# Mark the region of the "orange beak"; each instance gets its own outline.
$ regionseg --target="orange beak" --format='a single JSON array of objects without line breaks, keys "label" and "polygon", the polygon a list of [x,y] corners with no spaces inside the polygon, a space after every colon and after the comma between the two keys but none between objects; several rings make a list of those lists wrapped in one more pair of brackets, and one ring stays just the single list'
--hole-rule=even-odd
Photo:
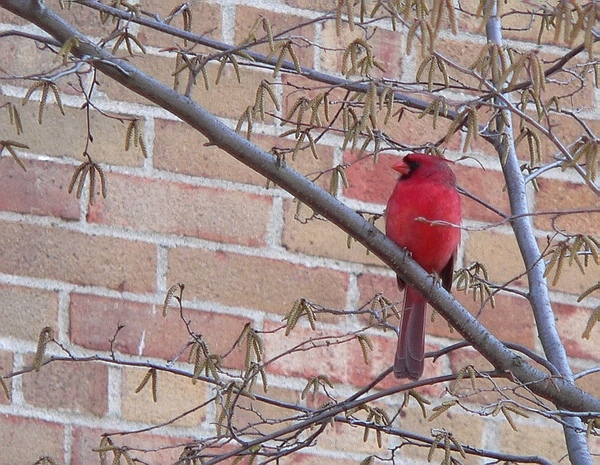
[{"label": "orange beak", "polygon": [[392,169],[400,173],[401,175],[406,176],[410,171],[411,170],[409,165],[402,159],[394,164],[392,167]]}]

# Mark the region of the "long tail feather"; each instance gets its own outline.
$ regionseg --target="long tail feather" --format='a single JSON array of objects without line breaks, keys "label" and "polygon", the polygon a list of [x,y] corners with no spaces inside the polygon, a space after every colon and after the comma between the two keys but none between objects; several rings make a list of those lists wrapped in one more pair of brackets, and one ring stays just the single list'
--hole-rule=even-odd
[{"label": "long tail feather", "polygon": [[427,304],[426,300],[415,290],[411,286],[406,286],[404,298],[404,307],[401,327],[394,364],[394,373],[397,378],[409,378],[415,380],[419,379],[423,373],[424,369],[424,350],[425,328],[425,312]]}]

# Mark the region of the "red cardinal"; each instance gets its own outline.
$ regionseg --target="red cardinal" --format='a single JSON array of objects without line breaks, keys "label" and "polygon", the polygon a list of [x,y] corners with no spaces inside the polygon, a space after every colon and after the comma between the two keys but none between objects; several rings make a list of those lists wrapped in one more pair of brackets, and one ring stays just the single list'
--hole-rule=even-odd
[{"label": "red cardinal", "polygon": [[[429,273],[438,275],[447,291],[451,288],[453,271],[457,250],[460,240],[460,228],[432,223],[439,221],[459,225],[461,221],[461,201],[456,188],[456,179],[446,160],[428,155],[413,153],[406,156],[392,167],[401,175],[388,202],[386,212],[386,234],[397,244],[411,253],[413,259]],[[397,378],[419,379],[424,369],[425,312],[427,301],[418,291],[406,285],[398,276],[398,285],[401,290],[405,288],[402,322],[394,364],[394,373]]]}]

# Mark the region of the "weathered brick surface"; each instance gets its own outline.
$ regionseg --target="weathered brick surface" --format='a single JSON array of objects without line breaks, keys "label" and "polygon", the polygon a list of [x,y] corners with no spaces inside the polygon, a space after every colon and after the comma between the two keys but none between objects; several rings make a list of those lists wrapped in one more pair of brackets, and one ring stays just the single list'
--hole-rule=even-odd
[{"label": "weathered brick surface", "polygon": [[186,284],[186,295],[191,298],[218,302],[228,305],[258,309],[281,314],[287,314],[296,300],[300,298],[306,298],[327,307],[344,308],[347,279],[344,273],[323,268],[312,268],[283,261],[224,252],[215,252],[197,249],[188,249],[181,247],[170,251],[168,281],[173,282],[182,282]]},{"label": "weathered brick surface", "polygon": [[88,236],[82,233],[55,228],[24,224],[1,222],[0,227],[0,247],[3,251],[3,259],[0,263],[0,272],[70,282],[75,284],[104,286],[112,289],[151,292],[155,286],[156,252],[154,246],[115,238]]},{"label": "weathered brick surface", "polygon": [[[333,382],[348,381],[350,368],[354,358],[363,363],[358,342],[354,341],[342,343],[336,342],[336,338],[344,339],[341,331],[329,331],[322,329],[312,330],[304,325],[298,325],[286,338],[282,332],[277,333],[277,337],[273,336],[265,338],[265,352],[268,359],[284,354],[308,339],[314,339],[317,346],[306,351],[298,351],[285,355],[269,365],[269,371],[290,376],[301,376],[309,379],[316,376],[327,375]],[[265,330],[273,330],[281,326],[278,322],[265,322]],[[353,353],[357,357],[352,357],[349,353]],[[306,344],[307,349],[313,345]]]},{"label": "weathered brick surface", "polygon": [[46,326],[53,327],[56,331],[57,321],[57,295],[53,292],[18,286],[0,285],[0,336],[9,337],[33,341],[37,341],[40,331]]},{"label": "weathered brick surface", "polygon": [[211,178],[264,186],[266,182],[265,178],[261,176],[232,157],[216,147],[208,145],[208,140],[197,131],[181,121],[155,120],[154,163],[156,168],[173,172]]},{"label": "weathered brick surface", "polygon": [[[23,390],[25,401],[29,404],[39,408],[85,414],[101,417],[107,413],[108,368],[106,365],[90,363],[80,364],[69,362],[53,362],[36,371],[23,376]],[[34,357],[30,357],[27,362],[30,366]]]},{"label": "weathered brick surface", "polygon": [[490,279],[496,282],[504,283],[511,281],[511,286],[523,286],[526,282],[526,277],[520,277],[517,281],[513,281],[514,277],[520,275],[525,271],[523,262],[514,235],[498,233],[491,230],[489,231],[478,231],[470,232],[467,238],[465,250],[465,264],[469,264],[476,261],[484,264],[487,268]]},{"label": "weathered brick surface", "polygon": [[[18,108],[24,131],[22,135],[16,136],[13,127],[7,124],[0,126],[0,138],[14,140],[28,145],[30,152],[56,157],[66,157],[73,158],[83,161],[83,154],[86,144],[86,116],[84,111],[78,108],[64,106],[65,116],[62,115],[50,96],[44,111],[43,124],[38,124],[38,111],[39,103],[32,98],[23,108],[20,101],[12,100]],[[129,152],[124,152],[125,143],[126,125],[115,119],[109,118],[96,112],[90,112],[90,124],[94,139],[94,143],[88,149],[90,155],[95,162],[132,166],[140,166],[143,162],[143,158],[140,150],[131,148]],[[63,183],[69,183],[70,175]],[[3,99],[4,102],[12,99]]]},{"label": "weathered brick surface", "polygon": [[[36,46],[34,42],[21,37],[14,36],[5,38],[2,42],[2,46],[5,65],[3,68],[6,72],[6,76],[25,76],[39,73],[40,70],[47,71],[53,68],[51,61],[52,55]],[[33,83],[23,80],[15,79],[8,82],[14,83],[18,83],[28,88]],[[8,14],[3,8],[2,13],[3,17]]]},{"label": "weathered brick surface", "polygon": [[49,456],[59,463],[64,461],[64,427],[58,423],[48,422],[40,420],[23,418],[6,414],[0,414],[0,435],[3,439],[3,446],[0,450],[0,462],[5,464],[24,465],[30,465],[43,456]]},{"label": "weathered brick surface", "polygon": [[[73,342],[87,348],[106,351],[110,349],[112,339],[114,349],[122,353],[150,356],[170,360],[184,350],[191,337],[187,331],[185,323],[181,320],[177,307],[170,308],[164,318],[162,314],[162,306],[157,306],[95,296],[74,294],[71,299],[70,314],[70,334]],[[202,336],[212,354],[223,355],[231,349],[248,320],[241,317],[204,312],[185,309],[184,316],[190,325],[190,330]],[[242,367],[243,355],[241,349],[236,349],[222,361],[225,366]],[[180,360],[187,361],[187,351],[184,357]]]},{"label": "weathered brick surface", "polygon": [[94,36],[104,35],[108,36],[112,30],[112,21],[101,22],[100,14],[95,10],[76,4],[65,4],[61,8],[58,1],[51,1],[50,3],[54,11],[84,34],[90,34]]},{"label": "weathered brick surface", "polygon": [[113,174],[107,178],[112,192],[107,198],[94,203],[87,218],[90,222],[171,234],[182,236],[193,236],[221,242],[233,242],[248,245],[264,245],[267,229],[271,216],[271,198],[228,190],[210,188]]},{"label": "weathered brick surface", "polygon": [[[132,421],[156,424],[170,421],[175,417],[186,411],[191,410],[205,402],[206,398],[206,385],[202,383],[193,384],[190,378],[158,372],[157,377],[157,401],[153,402],[151,382],[150,380],[141,391],[136,393],[148,370],[142,369],[125,368],[121,371],[122,381],[121,407],[124,418]],[[172,424],[176,427],[198,427],[206,415],[205,409],[197,409]]]},{"label": "weathered brick surface", "polygon": [[[384,77],[396,79],[401,75],[403,62],[405,58],[404,52],[406,47],[403,34],[378,28],[369,28],[368,31],[374,59],[385,68],[385,72],[375,66],[369,74],[375,77]],[[362,28],[357,28],[353,31],[346,27],[342,27],[341,36],[337,34],[335,22],[327,22],[323,29],[323,42],[327,48],[321,52],[321,65],[325,70],[339,72],[342,66],[344,53],[347,47],[356,39],[364,39],[364,32]],[[345,66],[350,67],[350,63],[348,60]]]},{"label": "weathered brick surface", "polygon": [[513,418],[519,431],[514,431],[507,422],[502,422],[499,427],[499,432],[498,437],[501,449],[507,453],[530,454],[540,455],[557,464],[567,453],[564,436],[561,428],[557,425],[553,428],[543,427],[531,424],[531,422],[524,418],[518,418],[515,414]]},{"label": "weathered brick surface", "polygon": [[512,342],[524,345],[530,348],[534,348],[534,340],[537,335],[537,331],[529,303],[524,299],[509,295],[500,295],[495,298],[496,304],[495,308],[492,307],[489,301],[485,303],[485,307],[482,309],[481,301],[474,302],[473,294],[466,295],[455,291],[455,297],[475,316],[498,338],[504,341]]},{"label": "weathered brick surface", "polygon": [[30,161],[24,161],[28,171],[23,171],[19,165],[10,157],[2,157],[0,161],[0,175],[2,179],[0,186],[0,210],[38,215],[51,216],[74,220],[79,218],[79,203],[75,195],[67,192],[74,168],[70,166]]},{"label": "weathered brick surface", "polygon": [[[501,172],[493,170],[487,170],[483,171],[477,168],[464,166],[459,163],[456,163],[451,166],[456,175],[458,185],[473,195],[482,202],[479,202],[465,195],[462,196],[463,219],[468,220],[474,220],[490,222],[498,222],[502,220],[501,216],[491,209],[495,209],[507,215],[511,213],[507,195],[505,191],[505,182]],[[493,207],[488,209],[487,205]]]},{"label": "weathered brick surface", "polygon": [[[331,223],[317,218],[311,218],[313,214],[312,210],[307,207],[301,208],[300,218],[296,220],[297,210],[297,203],[287,200],[284,205],[284,229],[282,241],[282,245],[291,251],[304,253],[304,254],[338,259],[367,264],[383,265],[380,259],[371,254],[367,254],[366,248],[353,240],[348,248],[348,235]],[[382,220],[377,226],[383,227]]]},{"label": "weathered brick surface", "polygon": [[[597,372],[593,372],[577,379],[576,384],[578,387],[593,395],[597,397],[600,396],[600,376]],[[589,361],[585,360],[583,365],[576,362],[572,364],[573,369],[574,373],[578,373],[585,370],[585,368],[581,369],[582,365],[586,367],[589,366]]]},{"label": "weathered brick surface", "polygon": [[371,156],[369,157],[357,159],[357,155],[346,151],[345,156],[345,163],[352,163],[346,170],[346,174],[348,178],[349,186],[343,190],[344,196],[361,200],[385,205],[392,192],[399,174],[391,168],[393,165],[400,160],[400,157],[387,154],[381,154],[376,164]]},{"label": "weathered brick surface", "polygon": [[345,450],[350,450],[355,453],[361,453],[367,456],[371,454],[383,453],[388,445],[388,437],[382,435],[382,442],[379,448],[375,432],[371,431],[365,442],[364,437],[365,432],[363,428],[340,423],[334,423],[331,427],[327,428],[319,438],[319,446],[325,449],[333,451]]},{"label": "weathered brick surface", "polygon": [[317,454],[313,455],[306,453],[298,453],[287,457],[283,457],[279,462],[286,465],[298,464],[301,465],[350,465],[356,463],[356,460],[342,459],[335,457],[331,457],[319,455]]},{"label": "weathered brick surface", "polygon": [[[205,2],[188,4],[190,14],[192,18],[192,33],[218,40],[221,38],[221,25],[222,13],[219,5],[211,4]],[[174,39],[170,36],[152,28],[142,27],[138,37],[143,44],[158,47],[162,49],[167,41],[174,46],[177,45],[184,47],[184,43],[183,39]],[[155,12],[162,18],[165,18],[181,5],[181,2],[168,0],[164,1],[160,0],[145,0],[140,3],[145,10]],[[170,23],[171,26],[183,29],[183,21],[182,14],[178,14]],[[204,51],[206,48],[195,46],[194,52]]]},{"label": "weathered brick surface", "polygon": [[[175,56],[171,56],[141,55],[141,53],[132,57],[127,57],[128,62],[143,72],[148,74],[168,87],[172,87],[174,82],[174,78],[171,74],[175,68]],[[100,79],[99,91],[104,93],[112,100],[129,102],[149,105],[152,103],[145,98],[131,91],[122,85],[106,77]],[[123,146],[125,140],[123,137]]]},{"label": "weathered brick surface", "polygon": [[[301,25],[306,22],[306,18],[288,14],[278,13],[269,9],[262,9],[241,5],[236,8],[235,43],[242,43],[248,39],[250,33],[256,22],[264,18],[270,22],[273,35],[277,36],[285,31],[293,30],[282,35],[283,38],[293,37],[299,35],[304,37],[309,41],[314,40],[314,25]],[[312,57],[313,53],[311,47],[299,47],[294,44],[294,51],[297,56],[301,66],[311,67],[314,65]],[[264,39],[268,36],[261,25],[254,34],[255,38],[259,40]],[[255,50],[268,55],[271,51],[269,44],[265,44],[254,48]],[[286,52],[285,59],[289,61],[292,60],[288,52]],[[277,58],[279,55],[279,49],[274,54]]]},{"label": "weathered brick surface", "polygon": [[401,303],[402,299],[402,294],[398,289],[396,278],[389,276],[384,276],[368,273],[363,273],[358,276],[357,281],[360,295],[359,304],[361,307],[371,300],[375,294],[381,293],[393,302],[397,304]]},{"label": "weathered brick surface", "polygon": [[[13,371],[13,357],[11,352],[5,351],[0,351],[0,376],[5,376]],[[11,402],[12,390],[12,380],[9,378],[3,380],[5,385],[8,390],[9,394],[7,398],[3,387],[0,387],[0,405],[8,404]]]},{"label": "weathered brick surface", "polygon": [[[224,68],[217,83],[219,65],[210,63],[207,68],[210,93],[206,91],[203,80],[199,80],[198,85],[192,90],[192,98],[200,105],[217,116],[233,119],[235,122],[242,116],[248,107],[254,105],[256,92],[262,80],[271,78],[271,73],[245,68],[239,82],[232,66],[228,65]],[[267,115],[267,122],[272,121]]]},{"label": "weathered brick surface", "polygon": [[[171,464],[176,462],[181,452],[179,445],[189,443],[191,439],[184,437],[170,437],[146,432],[146,433],[122,435],[115,435],[111,438],[116,447],[127,447],[132,459],[136,459],[141,462],[153,465],[164,464]],[[99,449],[101,438],[107,431],[103,429],[95,429],[78,426],[73,429],[73,441],[71,465],[85,465],[101,463],[99,453],[93,449]],[[115,456],[109,451],[105,456],[110,463]],[[126,461],[122,457],[121,462]]]},{"label": "weathered brick surface", "polygon": [[[430,438],[433,430],[445,429],[451,431],[456,440],[463,444],[468,443],[480,443],[482,438],[484,419],[470,415],[465,415],[455,406],[432,421],[428,421],[433,412],[432,408],[441,404],[443,399],[436,398],[428,400],[432,403],[425,408],[427,418],[424,418],[422,410],[414,399],[410,400],[408,407],[402,409],[397,421],[401,429],[407,428]],[[429,450],[416,447],[401,448],[400,457],[407,459],[413,459],[426,460]],[[444,455],[443,447],[435,452],[433,460],[442,460]],[[403,394],[398,394],[398,405],[402,404]]]},{"label": "weathered brick surface", "polygon": [[[296,391],[274,387],[268,387],[268,391],[264,392],[263,387],[257,385],[252,392],[255,394],[266,395],[280,403],[279,405],[266,403],[256,399],[251,399],[248,397],[240,397],[237,402],[233,422],[236,428],[246,428],[251,425],[262,433],[267,434],[271,433],[283,427],[288,426],[293,424],[293,418],[298,415],[298,410],[287,408],[283,405],[303,405],[306,401],[301,399],[301,393]],[[262,424],[261,419],[277,419],[281,421]],[[269,381],[269,375],[267,375],[267,384]]]},{"label": "weathered brick surface", "polygon": [[589,189],[586,185],[556,180],[540,179],[541,190],[536,196],[536,208],[545,212],[561,211],[565,212],[574,209],[582,211],[576,213],[559,215],[556,219],[554,215],[540,215],[535,217],[535,223],[540,229],[551,230],[553,224],[560,230],[565,230],[575,233],[598,235],[600,231],[600,212],[586,212],[585,209],[598,209],[598,199]]},{"label": "weathered brick surface", "polygon": [[582,308],[574,306],[562,304],[553,304],[557,322],[557,327],[563,343],[569,355],[573,357],[596,360],[600,360],[600,354],[597,347],[597,338],[600,327],[595,325],[591,331],[589,338],[584,339],[583,334],[588,324],[594,310],[593,308]]}]

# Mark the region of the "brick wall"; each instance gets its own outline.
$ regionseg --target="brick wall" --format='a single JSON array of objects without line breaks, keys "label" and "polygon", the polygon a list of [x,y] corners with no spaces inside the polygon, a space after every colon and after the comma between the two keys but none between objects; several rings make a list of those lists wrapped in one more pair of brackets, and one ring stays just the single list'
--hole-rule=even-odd
[{"label": "brick wall", "polygon": [[[282,320],[299,297],[334,310],[355,310],[380,292],[397,302],[400,298],[393,273],[356,243],[348,249],[346,235],[324,221],[297,222],[294,199],[278,188],[266,188],[266,180],[226,154],[206,144],[206,139],[162,110],[101,75],[94,102],[98,109],[116,117],[141,117],[148,158],[135,148],[123,151],[127,123],[92,112],[90,153],[105,169],[109,195],[89,206],[86,189],[80,200],[67,192],[73,169],[81,163],[87,131],[81,96],[68,84],[78,85],[73,75],[59,82],[66,114],[62,116],[51,98],[38,125],[38,92],[21,108],[29,82],[20,79],[0,80],[0,106],[12,101],[18,108],[25,132],[17,136],[6,111],[0,110],[0,140],[17,140],[30,146],[18,153],[28,169],[24,173],[5,150],[0,158],[0,373],[16,372],[32,365],[40,329],[52,327],[57,341],[78,357],[115,354],[130,365],[58,362],[7,380],[11,398],[0,395],[0,463],[31,464],[44,455],[69,465],[98,463],[97,449],[103,432],[139,430],[166,423],[163,427],[138,434],[114,437],[115,443],[145,451],[132,454],[151,464],[174,463],[186,441],[213,436],[218,412],[213,403],[174,422],[170,420],[215,396],[214,386],[171,374],[158,374],[158,401],[153,403],[149,388],[134,394],[146,371],[135,363],[178,359],[173,366],[190,372],[184,350],[190,337],[175,307],[163,318],[162,307],[167,289],[177,282],[185,283],[184,314],[193,330],[201,334],[214,354],[229,351],[247,322],[265,333],[265,360],[311,337],[341,336],[364,326],[364,317],[319,315],[316,332],[303,319],[288,337],[282,336]],[[365,365],[358,342],[329,345],[274,361],[268,369],[269,395],[286,402],[305,404],[299,397],[308,377],[326,373],[336,385],[335,395],[342,398],[365,385],[390,365],[395,344],[393,332],[370,331],[374,346],[369,365]],[[539,417],[515,419],[519,433],[498,417],[483,418],[458,409],[427,423],[415,401],[403,410],[397,426],[428,436],[431,429],[449,428],[462,443],[519,454],[542,454],[555,462],[566,452],[560,427]],[[330,2],[282,1],[274,2],[200,2],[193,5],[194,30],[224,41],[240,41],[260,14],[280,28],[297,24],[331,7]],[[500,217],[464,198],[465,227],[459,266],[478,260],[488,265],[492,280],[503,284],[525,270],[509,225],[485,228]],[[597,329],[589,341],[580,338],[596,298],[576,304],[578,294],[599,280],[598,267],[591,267],[584,277],[572,266],[552,290],[558,325],[577,371],[598,364]],[[209,67],[210,90],[195,86],[192,97],[234,128],[239,115],[254,101],[254,89],[272,73],[255,68],[245,69],[241,84],[229,68],[215,87],[216,65]],[[363,430],[339,423],[327,428],[316,444],[288,463],[357,463],[371,453],[386,455],[385,448],[399,445],[386,437],[379,450],[373,435],[363,444]],[[395,181],[392,155],[353,164],[347,171],[350,184],[340,197],[352,207],[381,213]],[[526,301],[512,293],[496,296],[497,308],[484,308],[480,318],[497,337],[540,350],[535,325]],[[454,167],[461,185],[506,212],[509,206],[494,151],[479,139],[474,144],[477,160],[466,160]],[[542,192],[532,195],[531,202],[539,211],[598,207],[598,199],[570,172],[553,172],[540,181]],[[1,70],[23,77],[57,65],[52,56],[21,37],[0,38]],[[404,56],[405,33],[382,29],[372,38],[376,54],[388,64],[389,77],[413,78],[419,54]],[[173,60],[161,49],[177,42],[162,34],[132,25],[149,52],[129,61],[166,83],[172,83]],[[302,63],[328,71],[339,67],[341,52],[333,24],[304,26],[300,33],[329,49],[301,49]],[[304,173],[314,173],[355,159],[356,153],[339,150],[341,138],[329,137],[320,143],[318,161],[307,150],[289,163]],[[405,143],[422,143],[444,135],[447,122],[432,133],[429,121],[409,114],[386,130]],[[470,51],[483,41],[472,24],[455,37],[443,34],[442,51],[468,66]],[[111,30],[110,22],[100,27],[96,14],[74,5],[70,11],[59,11],[57,2],[46,2],[83,31],[97,37]],[[484,366],[473,352],[465,351],[426,365],[426,375],[442,374],[472,362]],[[598,235],[600,214],[561,216],[557,227]],[[592,128],[600,124],[596,93],[588,86],[574,104]],[[439,317],[429,328],[427,350],[434,350],[460,339]],[[269,120],[256,126],[253,141],[268,150],[283,130]],[[0,29],[32,30],[25,22],[0,9]],[[245,351],[237,346],[222,362],[233,373],[243,368]],[[166,15],[179,1],[143,1],[144,8]],[[557,130],[568,142],[576,139],[581,131],[566,117]],[[534,219],[542,247],[552,226],[548,215]],[[401,448],[406,460],[426,461],[427,448]],[[423,391],[436,406],[446,399],[441,385]],[[461,136],[454,136],[446,146],[449,158],[460,157]],[[581,386],[600,396],[598,374],[582,379]],[[284,115],[298,96],[287,87],[281,93]],[[381,402],[385,408],[397,407],[404,399],[400,393]],[[475,411],[493,393],[487,392],[468,403]],[[480,309],[470,296],[456,295],[474,313]],[[50,344],[47,355],[66,355],[58,346]],[[284,77],[290,84],[307,84],[302,78]],[[523,276],[511,284],[526,290]],[[397,381],[387,378],[381,387],[392,387]],[[266,414],[279,415],[277,407],[269,406]],[[343,41],[355,37],[345,30]],[[247,421],[256,421],[249,410]]]}]

